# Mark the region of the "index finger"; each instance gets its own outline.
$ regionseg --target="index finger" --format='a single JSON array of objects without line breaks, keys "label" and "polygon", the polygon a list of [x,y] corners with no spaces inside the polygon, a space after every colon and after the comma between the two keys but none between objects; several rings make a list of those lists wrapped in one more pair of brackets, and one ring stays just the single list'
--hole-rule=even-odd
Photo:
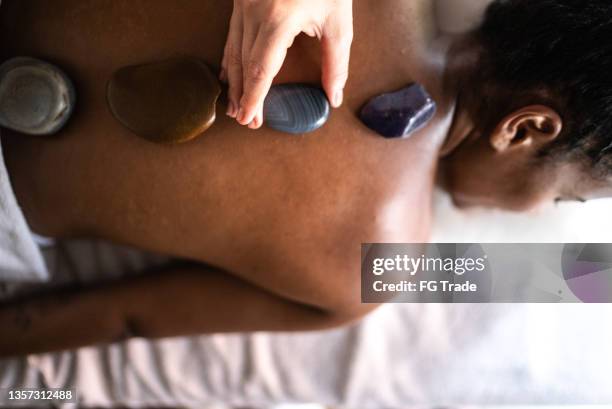
[{"label": "index finger", "polygon": [[248,60],[246,63],[246,69],[244,76],[243,94],[240,104],[241,112],[238,118],[238,122],[244,125],[251,123],[257,113],[258,108],[262,106],[274,78],[280,70],[287,54],[287,50],[290,46],[295,36],[293,32],[285,30],[281,27],[270,29],[262,27],[259,31]]},{"label": "index finger", "polygon": [[339,38],[330,38],[324,37],[322,43],[322,80],[323,86],[333,107],[337,108],[342,104],[343,96],[343,90],[347,82],[349,69],[350,52],[352,36],[344,36]]}]

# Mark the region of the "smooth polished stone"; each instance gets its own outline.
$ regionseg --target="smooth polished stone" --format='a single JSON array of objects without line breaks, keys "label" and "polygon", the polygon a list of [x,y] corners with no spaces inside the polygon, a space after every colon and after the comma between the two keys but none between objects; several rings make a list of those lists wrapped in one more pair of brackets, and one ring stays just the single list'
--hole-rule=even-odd
[{"label": "smooth polished stone", "polygon": [[313,86],[302,84],[283,84],[272,86],[264,102],[264,121],[268,127],[283,132],[293,134],[301,134],[311,132],[319,128],[325,124],[329,117],[330,111],[330,106],[325,94],[321,89]]},{"label": "smooth polished stone", "polygon": [[198,59],[186,56],[172,58],[164,61],[126,67],[115,72],[108,85],[107,94],[108,105],[115,118],[127,128],[137,135],[157,143],[179,143],[191,140],[205,131],[214,123],[216,116],[216,103],[221,91],[219,81],[204,62]]},{"label": "smooth polished stone", "polygon": [[66,123],[72,114],[76,99],[74,85],[64,72],[55,66],[37,59],[26,57],[18,57],[9,60],[0,66],[0,126],[19,132],[32,135],[49,135],[58,132]]},{"label": "smooth polished stone", "polygon": [[416,83],[395,92],[383,94],[372,99],[361,109],[360,118],[365,125],[385,138],[406,138],[426,125],[434,117],[436,110],[436,104],[422,85]]}]

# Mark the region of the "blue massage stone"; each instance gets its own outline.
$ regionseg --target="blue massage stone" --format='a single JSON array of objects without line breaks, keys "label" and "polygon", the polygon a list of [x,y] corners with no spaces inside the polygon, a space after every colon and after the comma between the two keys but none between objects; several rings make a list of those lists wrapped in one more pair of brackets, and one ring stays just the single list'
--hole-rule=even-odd
[{"label": "blue massage stone", "polygon": [[325,94],[320,88],[302,84],[283,84],[274,86],[271,88],[264,102],[264,120],[267,126],[279,131],[294,134],[301,134],[311,132],[319,128],[327,122],[330,112],[330,106]]},{"label": "blue massage stone", "polygon": [[422,85],[416,83],[395,92],[383,94],[372,99],[361,109],[360,118],[365,125],[385,138],[406,138],[426,125],[434,117],[436,110],[436,105]]}]

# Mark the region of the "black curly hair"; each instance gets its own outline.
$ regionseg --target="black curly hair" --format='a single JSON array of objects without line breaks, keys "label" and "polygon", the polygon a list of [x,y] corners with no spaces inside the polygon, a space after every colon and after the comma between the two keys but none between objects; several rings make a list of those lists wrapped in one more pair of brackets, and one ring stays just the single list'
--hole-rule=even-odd
[{"label": "black curly hair", "polygon": [[[578,156],[589,161],[596,174],[608,177],[612,172],[612,0],[496,0],[489,6],[482,24],[474,33],[481,46],[479,77],[496,88],[498,94],[506,98],[511,94],[515,100],[536,98],[556,109],[564,120],[564,131],[560,138],[542,152],[542,156]],[[485,97],[485,103],[499,108],[505,102]]]}]

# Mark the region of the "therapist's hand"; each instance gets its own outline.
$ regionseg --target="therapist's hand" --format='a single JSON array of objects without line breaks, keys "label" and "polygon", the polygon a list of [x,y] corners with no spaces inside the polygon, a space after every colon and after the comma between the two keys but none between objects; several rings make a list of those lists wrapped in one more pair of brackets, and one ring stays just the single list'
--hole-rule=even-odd
[{"label": "therapist's hand", "polygon": [[230,29],[224,52],[220,79],[229,83],[229,98],[227,114],[253,129],[259,128],[263,122],[263,103],[274,78],[280,70],[289,48],[298,34],[303,33],[320,39],[322,44],[322,84],[332,106],[337,107],[342,104],[344,87],[347,80],[350,51],[353,35],[352,0],[234,0],[234,9],[230,24]]}]

